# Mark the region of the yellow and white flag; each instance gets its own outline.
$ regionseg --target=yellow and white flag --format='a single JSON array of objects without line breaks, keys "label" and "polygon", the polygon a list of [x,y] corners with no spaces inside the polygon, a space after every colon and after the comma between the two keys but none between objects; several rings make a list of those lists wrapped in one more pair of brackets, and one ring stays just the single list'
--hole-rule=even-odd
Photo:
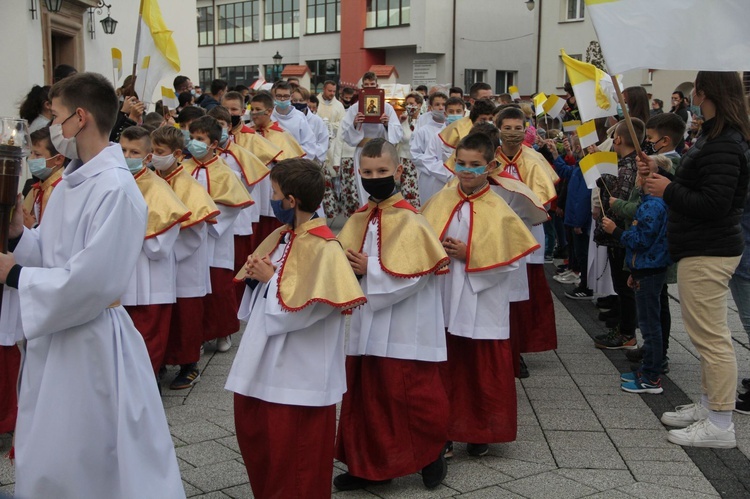
[{"label": "yellow and white flag", "polygon": [[587,185],[592,190],[596,185],[596,181],[600,178],[602,174],[606,174],[617,175],[618,171],[617,161],[618,161],[616,152],[597,152],[588,155],[581,159],[579,163],[582,172]]},{"label": "yellow and white flag", "polygon": [[[750,71],[750,37],[748,33],[748,22],[750,9],[747,0],[649,0],[586,0],[586,12],[591,18],[609,71],[614,74],[636,69],[731,71]],[[710,37],[714,43],[706,43]]]},{"label": "yellow and white flag", "polygon": [[167,28],[159,7],[158,0],[143,0],[139,27],[140,35],[136,41],[137,75],[135,90],[141,100],[145,102],[153,102],[154,93],[162,79],[176,75],[180,70],[180,60],[177,46],[172,36],[172,31]]},{"label": "yellow and white flag", "polygon": [[563,122],[563,128],[564,132],[568,132],[571,133],[576,132],[578,127],[582,124],[580,120],[570,120],[572,121],[567,121]]},{"label": "yellow and white flag", "polygon": [[547,99],[547,97],[544,93],[540,92],[533,97],[533,101],[535,108],[536,112],[536,116],[540,116],[540,115],[544,114],[543,104]]},{"label": "yellow and white flag", "polygon": [[176,109],[179,105],[179,101],[173,89],[165,86],[161,86],[161,96],[162,104],[172,110]]},{"label": "yellow and white flag", "polygon": [[583,123],[581,126],[577,127],[576,132],[578,136],[581,147],[584,149],[590,146],[598,143],[598,136],[596,130],[595,122],[593,120]]},{"label": "yellow and white flag", "polygon": [[593,65],[569,57],[562,49],[561,56],[576,98],[576,102],[582,121],[588,121],[596,118],[613,116],[617,114],[617,98],[610,75]]},{"label": "yellow and white flag", "polygon": [[552,118],[556,118],[560,114],[563,109],[566,101],[553,94],[548,97],[543,104],[544,111],[548,116]]},{"label": "yellow and white flag", "polygon": [[518,87],[514,86],[510,86],[508,89],[508,92],[513,100],[519,100],[521,99]]},{"label": "yellow and white flag", "polygon": [[112,48],[111,52],[113,67],[113,72],[116,74],[115,79],[114,83],[116,87],[119,81],[122,76],[122,54],[120,50],[116,48]]}]

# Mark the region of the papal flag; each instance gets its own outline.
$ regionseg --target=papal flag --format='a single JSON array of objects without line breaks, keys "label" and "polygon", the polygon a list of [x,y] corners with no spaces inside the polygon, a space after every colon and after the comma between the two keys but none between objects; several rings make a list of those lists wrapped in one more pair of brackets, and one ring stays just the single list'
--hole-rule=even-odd
[{"label": "papal flag", "polygon": [[589,155],[582,158],[579,163],[582,172],[587,186],[592,190],[596,185],[596,181],[600,178],[602,174],[618,175],[618,162],[617,153],[613,152],[597,152]]},{"label": "papal flag", "polygon": [[547,100],[547,96],[541,92],[536,94],[532,99],[536,112],[536,116],[540,116],[540,115],[544,114],[543,104]]},{"label": "papal flag", "polygon": [[172,36],[172,31],[168,29],[163,18],[157,0],[142,0],[141,4],[142,8],[138,27],[139,35],[136,41],[136,52],[137,75],[135,90],[141,100],[145,102],[153,102],[154,93],[162,79],[176,75],[180,70],[180,61],[177,46]]},{"label": "papal flag", "polygon": [[594,120],[583,123],[581,126],[577,127],[576,132],[578,136],[581,147],[584,149],[592,145],[596,145],[599,141]]},{"label": "papal flag", "polygon": [[118,82],[122,76],[122,54],[120,50],[116,48],[112,48],[111,51],[112,60],[113,68],[113,72],[116,74],[115,79],[114,83],[116,87]]},{"label": "papal flag", "polygon": [[588,121],[597,118],[613,116],[617,114],[617,98],[610,75],[593,65],[569,57],[562,49],[561,56],[576,98],[576,102],[582,121]]},{"label": "papal flag", "polygon": [[508,92],[513,100],[519,100],[521,99],[518,87],[514,86],[510,86],[508,89]]},{"label": "papal flag", "polygon": [[565,104],[565,100],[561,99],[556,95],[552,94],[545,101],[542,106],[545,112],[548,116],[552,118],[556,118],[560,114],[563,109]]},{"label": "papal flag", "polygon": [[172,110],[176,109],[179,105],[179,101],[173,89],[169,87],[161,86],[161,96],[162,104]]},{"label": "papal flag", "polygon": [[563,128],[564,132],[568,132],[571,133],[576,132],[578,127],[582,125],[580,120],[570,120],[572,121],[567,121],[563,122]]},{"label": "papal flag", "polygon": [[750,37],[748,33],[748,21],[750,17],[750,4],[746,0],[607,0],[585,0],[587,12],[591,17],[609,72],[615,74],[634,69],[731,71],[750,70]]}]

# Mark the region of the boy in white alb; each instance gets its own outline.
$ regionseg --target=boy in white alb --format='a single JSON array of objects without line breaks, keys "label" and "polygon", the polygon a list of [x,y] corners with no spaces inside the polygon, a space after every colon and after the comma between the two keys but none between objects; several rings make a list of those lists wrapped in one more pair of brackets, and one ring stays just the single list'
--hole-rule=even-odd
[{"label": "boy in white alb", "polygon": [[458,145],[456,160],[457,185],[447,187],[433,196],[423,210],[424,215],[439,235],[451,260],[448,274],[440,277],[447,339],[448,357],[444,380],[450,402],[449,439],[468,443],[467,450],[470,455],[481,456],[489,451],[488,443],[513,441],[516,436],[516,394],[509,336],[510,275],[519,265],[515,262],[537,248],[538,244],[523,223],[500,197],[491,191],[487,178],[487,172],[493,160],[494,148],[489,138],[480,133],[466,136]]},{"label": "boy in white alb", "polygon": [[73,160],[64,171],[63,178],[50,197],[43,223],[35,230],[24,229],[21,202],[17,205],[10,229],[12,254],[0,254],[0,282],[17,289],[26,345],[19,392],[15,447],[15,493],[17,497],[102,497],[122,499],[137,497],[184,498],[185,494],[171,438],[144,342],[120,302],[140,253],[147,224],[147,206],[126,166],[121,147],[107,141],[118,111],[118,101],[113,87],[102,75],[81,72],[58,82],[50,91],[52,118],[51,139],[58,152]]},{"label": "boy in white alb", "polygon": [[121,299],[136,327],[144,337],[155,375],[163,364],[169,334],[172,306],[176,299],[176,260],[173,249],[180,231],[180,224],[190,217],[191,212],[174,193],[167,183],[146,167],[152,155],[149,133],[146,129],[137,126],[124,129],[120,136],[120,144],[128,166],[148,206],[148,221],[142,249],[135,270],[130,276],[128,287]]},{"label": "boy in white alb", "polygon": [[362,150],[360,171],[364,188],[370,195],[369,203],[348,220],[338,237],[368,299],[367,303],[353,312],[347,354],[347,391],[343,400],[338,431],[337,459],[348,465],[348,472],[335,477],[334,484],[339,490],[353,490],[378,482],[422,471],[423,484],[429,489],[439,486],[447,471],[444,454],[448,422],[448,401],[439,371],[447,358],[442,306],[437,274],[448,265],[449,259],[437,236],[427,222],[395,187],[403,172],[395,146],[380,138],[368,142]]},{"label": "boy in white alb", "polygon": [[315,160],[323,165],[327,158],[329,149],[330,135],[329,128],[323,120],[317,114],[313,113],[308,104],[311,96],[309,91],[302,87],[298,87],[293,90],[291,99],[292,105],[299,111],[304,114],[315,138],[315,152],[308,158]]},{"label": "boy in white alb", "polygon": [[234,392],[235,423],[239,445],[255,497],[301,497],[315,499],[330,498],[334,451],[336,407],[346,389],[344,366],[344,312],[366,301],[342,249],[323,219],[314,214],[323,197],[324,179],[319,166],[308,160],[282,160],[271,172],[273,210],[283,225],[262,242],[238,277],[249,284],[240,307],[239,317],[248,323],[226,384],[226,389]]},{"label": "boy in white alb", "polygon": [[176,265],[176,301],[172,309],[168,342],[163,365],[180,365],[180,370],[169,386],[174,390],[188,388],[200,379],[197,363],[200,357],[200,350],[203,339],[203,318],[204,314],[203,297],[211,291],[210,284],[208,242],[208,226],[220,212],[208,193],[181,165],[185,143],[182,133],[174,127],[160,127],[151,134],[153,155],[151,161],[157,174],[164,179],[177,196],[191,211],[190,217],[181,223],[180,231],[174,246]]},{"label": "boy in white alb", "polygon": [[316,142],[316,138],[306,119],[305,115],[294,107],[291,100],[292,92],[292,87],[287,81],[277,81],[273,86],[271,93],[274,99],[274,108],[270,119],[275,122],[288,133],[293,137],[305,153],[305,158],[310,159],[314,159],[318,149]]}]

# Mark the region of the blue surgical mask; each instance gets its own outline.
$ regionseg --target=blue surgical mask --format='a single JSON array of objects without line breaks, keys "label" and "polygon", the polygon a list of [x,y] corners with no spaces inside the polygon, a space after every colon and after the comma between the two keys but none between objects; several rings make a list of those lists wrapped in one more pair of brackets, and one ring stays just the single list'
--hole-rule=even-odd
[{"label": "blue surgical mask", "polygon": [[27,162],[30,171],[33,176],[43,181],[47,179],[51,174],[52,170],[46,167],[46,158],[34,158],[32,159],[28,159]]},{"label": "blue surgical mask", "polygon": [[457,174],[461,172],[468,172],[473,174],[476,176],[486,173],[487,164],[483,166],[469,167],[464,165],[456,164],[455,167],[455,171]]},{"label": "blue surgical mask", "polygon": [[300,111],[300,112],[304,112],[306,111],[308,107],[307,103],[303,102],[301,103],[293,103],[294,108]]},{"label": "blue surgical mask", "polygon": [[195,158],[200,159],[206,156],[208,152],[208,146],[204,143],[195,139],[191,139],[187,144],[187,148],[191,155]]},{"label": "blue surgical mask", "polygon": [[275,216],[282,224],[293,225],[294,222],[295,212],[294,208],[286,209],[283,208],[282,203],[283,200],[271,200],[271,206]]},{"label": "blue surgical mask", "polygon": [[275,100],[274,103],[277,108],[281,110],[284,110],[290,107],[291,103],[291,101],[287,100],[288,101],[283,101]]},{"label": "blue surgical mask", "polygon": [[460,115],[447,115],[446,118],[446,124],[449,125],[462,118],[464,116]]},{"label": "blue surgical mask", "polygon": [[128,168],[132,174],[138,173],[143,167],[143,158],[125,158]]},{"label": "blue surgical mask", "polygon": [[190,141],[190,134],[189,130],[182,129],[180,130],[183,135],[184,139],[186,143]]},{"label": "blue surgical mask", "polygon": [[220,144],[223,145],[225,144],[229,137],[228,135],[228,131],[227,130],[222,128],[222,131],[220,140]]}]

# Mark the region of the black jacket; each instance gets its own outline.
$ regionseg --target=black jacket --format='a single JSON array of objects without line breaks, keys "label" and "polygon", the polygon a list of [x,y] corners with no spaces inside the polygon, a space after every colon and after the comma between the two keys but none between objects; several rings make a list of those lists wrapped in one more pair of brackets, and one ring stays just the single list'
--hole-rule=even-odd
[{"label": "black jacket", "polygon": [[668,185],[663,196],[669,208],[668,231],[669,251],[674,262],[684,257],[703,256],[738,256],[743,253],[744,243],[740,222],[748,189],[750,153],[750,145],[735,128],[728,128],[718,137],[707,141],[706,137],[716,122],[712,119],[703,123],[701,136],[683,157],[673,182]]}]

